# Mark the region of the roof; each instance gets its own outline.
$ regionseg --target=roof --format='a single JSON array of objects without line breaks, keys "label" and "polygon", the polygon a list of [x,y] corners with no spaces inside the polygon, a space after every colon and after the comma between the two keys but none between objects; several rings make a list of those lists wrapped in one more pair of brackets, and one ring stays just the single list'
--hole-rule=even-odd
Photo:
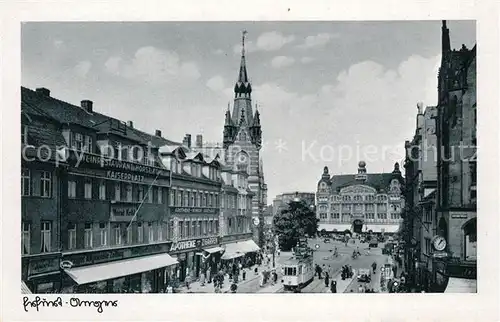
[{"label": "roof", "polygon": [[141,131],[132,127],[127,126],[121,121],[117,119],[94,111],[89,113],[80,107],[57,99],[50,96],[46,96],[28,88],[21,87],[21,110],[29,115],[35,115],[41,117],[45,117],[62,124],[75,124],[94,130],[99,133],[109,133],[113,122],[119,123],[127,129],[124,133],[113,132],[114,134],[122,136],[134,141],[144,144],[150,142],[154,147],[158,147],[166,145],[181,145],[179,143]]},{"label": "roof", "polygon": [[342,175],[336,175],[332,176],[331,180],[331,187],[332,191],[337,191],[345,187],[358,184],[368,185],[378,190],[385,189],[390,185],[391,180],[395,178],[402,182],[403,179],[401,175],[397,175],[392,173],[366,173],[367,178],[365,181],[355,180],[356,174]]}]

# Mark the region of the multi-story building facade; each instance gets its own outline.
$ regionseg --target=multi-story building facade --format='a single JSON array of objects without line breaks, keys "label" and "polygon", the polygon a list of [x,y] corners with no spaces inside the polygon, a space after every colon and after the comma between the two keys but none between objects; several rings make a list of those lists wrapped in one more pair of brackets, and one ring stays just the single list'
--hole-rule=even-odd
[{"label": "multi-story building facade", "polygon": [[423,112],[423,105],[419,102],[416,124],[416,130],[413,140],[405,142],[406,157],[405,162],[405,196],[406,204],[403,212],[404,220],[404,240],[407,247],[403,256],[406,270],[414,283],[419,284],[430,290],[427,284],[430,275],[429,266],[429,259],[432,255],[431,243],[436,233],[437,226],[436,205],[437,173],[437,146],[436,127],[437,107],[429,106]]},{"label": "multi-story building facade", "polygon": [[[135,129],[132,122],[125,123],[94,111],[92,101],[84,100],[80,107],[52,98],[48,89],[22,89],[22,154],[21,158],[22,206],[22,279],[33,292],[159,292],[173,279],[183,279],[185,274],[199,275],[201,256],[219,246],[219,201],[222,182],[218,161],[184,148],[179,144],[163,138],[159,129],[152,135]],[[168,157],[173,150],[177,158]]]},{"label": "multi-story building facade", "polygon": [[[409,244],[406,257],[409,262],[406,266],[410,271],[415,270],[416,281],[431,291],[444,292],[477,292],[476,273],[476,242],[477,234],[476,211],[476,130],[477,126],[476,115],[476,47],[469,49],[464,46],[459,50],[451,50],[449,30],[443,20],[442,31],[442,59],[438,77],[438,105],[436,109],[436,168],[431,171],[419,168],[414,162],[408,162],[407,177],[421,177],[420,181],[409,182],[407,195],[414,199],[409,201],[412,206],[405,209],[405,230]],[[425,190],[429,188],[425,177],[436,177],[436,190],[426,195]],[[417,129],[417,133],[425,133],[426,129]]]},{"label": "multi-story building facade", "polygon": [[318,183],[316,197],[316,211],[319,222],[318,231],[328,232],[375,233],[382,233],[389,234],[398,232],[401,221],[401,210],[404,205],[401,188],[405,184],[397,162],[392,173],[367,173],[365,161],[359,161],[357,174],[337,175],[330,176],[328,167],[324,167],[323,175]]},{"label": "multi-story building facade", "polygon": [[225,115],[225,119],[223,135],[224,162],[228,166],[235,170],[240,166],[245,168],[249,175],[248,180],[248,186],[253,193],[252,208],[254,226],[253,230],[254,234],[254,240],[260,245],[262,245],[263,239],[263,209],[266,205],[267,199],[267,187],[264,180],[263,166],[260,154],[260,150],[262,145],[262,133],[260,121],[260,114],[257,108],[253,112],[251,97],[252,87],[247,74],[244,40],[243,34],[242,53],[240,67],[238,78],[234,88],[234,102],[232,112],[228,109]]}]

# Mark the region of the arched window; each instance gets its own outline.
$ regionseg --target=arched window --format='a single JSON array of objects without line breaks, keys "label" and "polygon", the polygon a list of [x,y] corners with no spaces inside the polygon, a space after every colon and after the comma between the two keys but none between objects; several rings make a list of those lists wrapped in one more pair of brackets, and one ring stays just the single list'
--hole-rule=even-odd
[{"label": "arched window", "polygon": [[239,136],[239,140],[241,141],[245,141],[246,139],[246,134],[243,130],[242,132],[240,132]]}]

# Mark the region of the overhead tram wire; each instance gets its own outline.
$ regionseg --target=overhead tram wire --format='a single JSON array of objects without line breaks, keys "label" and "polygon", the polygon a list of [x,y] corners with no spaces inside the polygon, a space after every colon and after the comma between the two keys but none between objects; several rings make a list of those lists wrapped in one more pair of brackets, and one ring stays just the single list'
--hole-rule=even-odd
[{"label": "overhead tram wire", "polygon": [[162,171],[158,171],[158,172],[152,183],[150,184],[146,194],[145,195],[142,200],[135,212],[133,217],[131,219],[127,227],[127,229],[130,227],[133,221],[136,217],[144,202],[149,195],[152,189],[152,187],[157,180],[161,172]]}]

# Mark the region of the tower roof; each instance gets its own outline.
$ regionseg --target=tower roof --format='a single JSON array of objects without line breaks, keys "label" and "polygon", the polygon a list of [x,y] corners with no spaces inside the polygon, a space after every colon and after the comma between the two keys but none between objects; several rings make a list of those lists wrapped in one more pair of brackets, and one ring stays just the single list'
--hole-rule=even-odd
[{"label": "tower roof", "polygon": [[241,59],[238,80],[239,83],[244,83],[244,84],[248,83],[248,77],[246,68],[245,49],[245,37],[247,33],[245,29],[242,33],[242,46]]}]

